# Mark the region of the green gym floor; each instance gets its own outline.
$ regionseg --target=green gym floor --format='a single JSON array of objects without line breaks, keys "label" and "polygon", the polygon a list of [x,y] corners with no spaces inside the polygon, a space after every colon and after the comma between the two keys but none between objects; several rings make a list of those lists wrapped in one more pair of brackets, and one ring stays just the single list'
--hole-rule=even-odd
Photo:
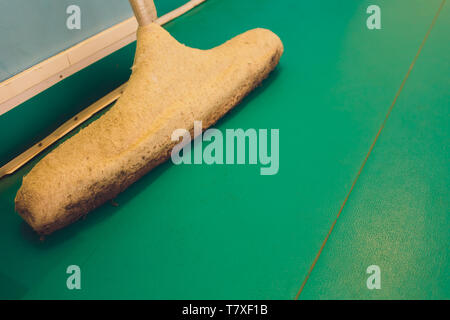
[{"label": "green gym floor", "polygon": [[[353,189],[298,299],[450,299],[449,253],[450,225],[449,181],[450,29],[450,5],[441,0],[306,1],[292,0],[210,0],[164,27],[185,45],[205,49],[213,47],[242,32],[255,27],[269,28],[281,37],[286,50],[277,68],[266,81],[217,124],[217,129],[280,129],[280,169],[277,175],[261,176],[256,165],[174,165],[168,162],[155,169],[115,199],[118,207],[108,203],[89,214],[87,218],[40,241],[38,237],[14,211],[14,198],[23,177],[43,155],[39,156],[14,174],[0,180],[0,299],[295,299],[348,194]],[[0,164],[5,163],[50,133],[66,120],[128,79],[136,45],[131,44],[61,82],[0,117]],[[368,30],[366,8],[373,3],[381,7],[382,30]],[[68,290],[66,268],[70,265],[80,265],[82,290]],[[381,271],[381,290],[368,290],[366,268],[377,264]],[[358,173],[398,92],[394,107],[363,169]],[[438,12],[438,17],[408,76],[408,72]]]}]

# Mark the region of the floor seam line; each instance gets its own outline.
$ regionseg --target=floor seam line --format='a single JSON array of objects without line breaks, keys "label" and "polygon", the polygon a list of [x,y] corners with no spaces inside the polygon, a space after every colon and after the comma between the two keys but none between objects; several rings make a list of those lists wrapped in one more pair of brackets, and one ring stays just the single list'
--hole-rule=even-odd
[{"label": "floor seam line", "polygon": [[314,268],[341,214],[365,166],[371,153],[374,148],[377,141],[386,124],[393,109],[403,89],[406,82],[409,77],[414,66],[433,28],[446,1],[447,0],[442,0],[442,1],[422,42],[398,90],[395,96],[393,101],[390,106],[382,124],[375,137],[364,160],[361,165],[348,193],[347,194],[334,221],[331,226],[312,264],[309,269],[307,274],[301,286],[294,299],[294,300],[298,300]]}]

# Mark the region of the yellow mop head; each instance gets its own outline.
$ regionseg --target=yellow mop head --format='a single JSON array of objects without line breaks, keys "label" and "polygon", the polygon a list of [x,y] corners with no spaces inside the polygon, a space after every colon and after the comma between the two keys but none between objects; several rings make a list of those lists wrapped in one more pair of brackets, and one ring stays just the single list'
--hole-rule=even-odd
[{"label": "yellow mop head", "polygon": [[211,126],[263,80],[277,64],[283,51],[283,46],[279,38],[272,32],[264,29],[254,29],[238,36],[220,46],[210,50],[193,49],[180,44],[170,34],[157,24],[152,23],[138,29],[137,49],[133,71],[125,91],[114,106],[100,118],[63,143],[41,160],[24,178],[15,200],[17,211],[38,234],[49,234],[77,220],[95,208],[114,197],[157,165],[168,159],[171,150],[177,142],[171,140],[172,131],[182,127],[193,133],[194,120],[202,121],[204,128]]}]

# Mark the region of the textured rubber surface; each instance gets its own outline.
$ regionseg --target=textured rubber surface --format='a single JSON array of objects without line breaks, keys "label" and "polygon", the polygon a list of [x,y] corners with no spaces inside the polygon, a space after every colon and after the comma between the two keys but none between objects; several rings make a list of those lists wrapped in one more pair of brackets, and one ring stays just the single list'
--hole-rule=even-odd
[{"label": "textured rubber surface", "polygon": [[[448,8],[442,11],[396,105],[392,115],[371,156],[344,212],[300,298],[308,299],[450,299],[450,267],[449,263],[450,223],[449,209],[450,205],[450,180],[449,151],[450,133],[448,123],[450,99],[449,89],[450,59],[450,45],[448,33],[450,26],[450,12]],[[379,265],[381,273],[381,290],[367,290],[366,281],[369,276],[364,272],[370,265]]]},{"label": "textured rubber surface", "polygon": [[[192,47],[210,48],[248,29],[261,26],[273,30],[284,42],[285,52],[275,73],[218,124],[216,128],[280,128],[280,172],[274,176],[259,176],[259,165],[211,166],[203,165],[177,166],[167,163],[152,172],[116,199],[119,206],[104,205],[86,219],[40,242],[29,227],[14,212],[14,198],[22,177],[36,161],[28,165],[13,176],[0,180],[0,296],[8,298],[255,298],[290,299],[294,298],[343,201],[441,2],[437,1],[376,1],[382,11],[382,30],[370,31],[366,28],[366,9],[373,1],[327,1],[211,0],[165,27],[180,41]],[[300,298],[356,297],[369,299],[375,292],[365,289],[365,268],[381,255],[390,255],[390,270],[382,260],[383,288],[374,294],[386,298],[418,296],[448,298],[448,253],[448,201],[442,188],[448,187],[448,164],[444,163],[449,132],[424,130],[419,149],[387,146],[388,136],[382,136],[357,185],[336,227],[344,229],[340,244],[358,226],[361,230],[350,244],[375,259],[357,260],[362,269],[343,263],[346,257],[359,254],[347,244],[348,251],[333,250],[333,243],[329,242]],[[55,86],[0,118],[1,159],[5,161],[42,137],[79,110],[125,81],[132,62],[134,46],[130,45]],[[449,9],[445,7],[417,65],[422,71],[414,70],[386,127],[392,136],[405,125],[408,132],[403,141],[415,146],[410,134],[423,123],[440,130],[448,130],[445,117],[448,113],[448,81],[444,67],[449,67],[444,44],[443,20]],[[400,216],[405,223],[391,222],[389,230],[378,224],[392,216],[383,206],[397,212],[409,199],[420,201],[432,210],[425,229],[418,219],[408,226],[406,216]],[[80,265],[82,272],[82,291],[66,290],[66,267],[72,264]],[[412,239],[417,251],[409,251],[409,260],[397,251],[382,251],[392,247],[385,234],[403,239]],[[394,150],[410,163],[413,173],[392,167],[397,179],[378,161],[400,161],[386,157]],[[426,119],[427,113],[408,113],[408,100],[428,107],[434,118]],[[413,269],[416,280],[392,280],[393,287],[389,288],[389,277],[407,276],[402,271]],[[353,267],[355,273],[335,279],[335,261],[337,270]],[[411,262],[425,260],[430,267],[421,268]],[[387,193],[377,192],[383,180]],[[405,121],[415,117],[419,124]],[[352,206],[358,210],[359,215],[352,214]],[[369,216],[378,222],[371,226]],[[427,197],[426,189],[434,196]]]}]

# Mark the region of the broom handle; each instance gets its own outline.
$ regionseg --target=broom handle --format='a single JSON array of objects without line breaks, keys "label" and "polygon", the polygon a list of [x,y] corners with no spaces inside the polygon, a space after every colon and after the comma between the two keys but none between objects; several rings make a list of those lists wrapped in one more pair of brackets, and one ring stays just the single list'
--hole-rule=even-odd
[{"label": "broom handle", "polygon": [[153,22],[157,17],[156,9],[153,0],[129,0],[130,4],[132,8],[139,25],[140,26],[142,27],[147,25]]}]

